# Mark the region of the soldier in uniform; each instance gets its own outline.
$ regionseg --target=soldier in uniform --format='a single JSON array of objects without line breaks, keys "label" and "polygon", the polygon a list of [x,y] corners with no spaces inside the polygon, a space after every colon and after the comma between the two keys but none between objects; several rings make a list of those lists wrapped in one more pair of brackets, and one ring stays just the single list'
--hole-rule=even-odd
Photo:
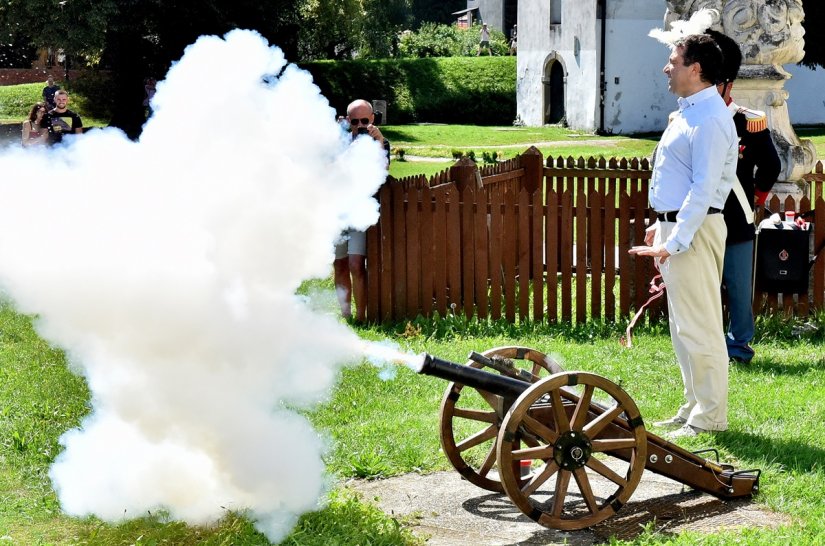
[{"label": "soldier in uniform", "polygon": [[732,114],[739,139],[739,153],[736,172],[738,181],[734,183],[723,210],[727,231],[723,273],[723,285],[726,291],[729,322],[726,335],[728,358],[736,362],[749,363],[754,355],[754,351],[749,344],[754,334],[754,322],[752,308],[753,248],[755,236],[754,208],[763,205],[780,171],[780,160],[771,138],[765,113],[749,109],[736,104],[730,96],[742,59],[740,48],[736,42],[720,32],[708,30],[708,34],[716,41],[724,55],[723,82],[716,87]]}]

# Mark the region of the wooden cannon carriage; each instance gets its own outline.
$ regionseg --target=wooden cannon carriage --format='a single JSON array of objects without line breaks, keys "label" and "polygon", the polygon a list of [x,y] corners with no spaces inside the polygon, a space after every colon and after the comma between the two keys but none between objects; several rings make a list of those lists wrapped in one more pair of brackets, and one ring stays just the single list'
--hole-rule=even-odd
[{"label": "wooden cannon carriage", "polygon": [[[486,490],[505,493],[524,514],[547,528],[573,530],[592,526],[608,518],[626,504],[647,469],[721,498],[745,497],[757,492],[760,470],[735,471],[733,466],[711,462],[695,453],[683,449],[647,431],[637,406],[620,386],[594,373],[564,371],[554,360],[539,352],[525,347],[500,347],[481,353],[472,353],[466,365],[456,364],[426,354],[419,372],[451,381],[445,392],[440,413],[441,441],[445,454],[459,473],[470,482]],[[593,485],[597,482],[600,490],[612,490],[608,496],[595,494]],[[571,479],[576,483],[578,495],[571,488]]]}]

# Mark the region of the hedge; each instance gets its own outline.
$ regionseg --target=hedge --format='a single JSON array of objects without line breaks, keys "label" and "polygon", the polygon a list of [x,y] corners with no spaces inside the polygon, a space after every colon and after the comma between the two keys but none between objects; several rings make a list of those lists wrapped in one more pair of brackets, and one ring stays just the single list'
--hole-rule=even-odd
[{"label": "hedge", "polygon": [[338,114],[345,115],[347,104],[356,98],[387,101],[387,122],[393,124],[420,122],[481,125],[511,125],[516,116],[516,57],[483,57],[452,57],[438,58],[335,61],[320,61],[298,64],[312,74],[315,82]]}]

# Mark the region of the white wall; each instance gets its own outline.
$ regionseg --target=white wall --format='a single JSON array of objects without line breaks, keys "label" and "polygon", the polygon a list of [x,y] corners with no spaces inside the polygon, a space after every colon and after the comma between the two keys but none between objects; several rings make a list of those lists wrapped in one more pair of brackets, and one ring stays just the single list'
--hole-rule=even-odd
[{"label": "white wall", "polygon": [[[561,59],[566,71],[565,102],[565,114],[568,125],[573,128],[592,129],[598,107],[598,53],[596,49],[596,31],[592,25],[595,15],[596,0],[562,0],[562,25],[550,25],[550,2],[520,2],[518,18],[519,35],[517,69],[517,113],[527,125],[541,125],[543,121],[544,91],[543,77],[545,64],[549,56],[554,53]],[[576,38],[580,48],[575,52]]]},{"label": "white wall", "polygon": [[[571,128],[592,131],[600,128],[599,89],[600,22],[596,18],[597,0],[562,0],[562,24],[554,26],[549,25],[549,2],[520,2],[519,7],[519,43],[517,77],[517,113],[527,125],[541,125],[543,121],[543,88],[542,79],[545,62],[552,52],[561,57],[567,71],[565,95],[566,121]],[[649,30],[662,25],[664,6],[661,0],[608,0],[607,5],[605,129],[616,133],[659,131],[663,129],[669,112],[675,108],[675,99],[669,94],[665,77],[661,72],[668,55],[667,48],[646,35]],[[581,45],[579,55],[575,56],[574,45],[576,37]]]},{"label": "white wall", "polygon": [[[503,32],[503,0],[478,0],[479,11],[483,22],[487,24],[490,29],[495,29]],[[505,35],[510,36],[508,31]]]},{"label": "white wall", "polygon": [[791,74],[792,78],[786,82],[785,87],[789,94],[788,107],[791,123],[796,125],[825,124],[825,69],[819,68],[812,70],[806,67],[797,65],[786,65],[782,67]]},{"label": "white wall", "polygon": [[[562,25],[550,25],[550,0],[521,0],[518,13],[519,41],[517,68],[517,113],[526,124],[535,126],[543,124],[544,90],[542,81],[544,66],[549,56],[555,54],[561,58],[566,69],[565,104],[567,124],[572,128],[593,131],[599,128],[599,59],[600,21],[596,20],[596,0],[562,0]],[[676,108],[676,98],[667,90],[667,80],[662,70],[669,54],[668,48],[646,35],[653,28],[662,28],[666,4],[663,0],[607,0],[605,129],[616,134],[662,131],[666,124],[667,115]],[[798,65],[784,65],[785,69],[794,77],[786,82],[785,88],[789,93],[788,106],[791,122],[795,124],[825,124],[825,69],[812,70]],[[579,56],[574,55],[574,40],[578,36],[581,46]]]},{"label": "white wall", "polygon": [[[650,29],[663,27],[664,3],[660,0],[607,0],[605,121],[604,126],[606,131],[618,134],[661,131],[665,127],[668,114],[676,108],[676,99],[668,90],[666,77],[662,71],[670,52],[666,46],[647,36]],[[600,125],[597,116],[594,130]]]}]

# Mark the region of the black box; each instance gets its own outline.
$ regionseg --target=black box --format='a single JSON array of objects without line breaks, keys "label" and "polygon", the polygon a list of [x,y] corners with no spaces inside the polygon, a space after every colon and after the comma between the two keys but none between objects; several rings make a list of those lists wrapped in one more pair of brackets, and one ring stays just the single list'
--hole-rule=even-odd
[{"label": "black box", "polygon": [[810,263],[809,248],[812,231],[808,230],[796,230],[784,225],[784,229],[761,228],[757,234],[756,243],[755,272],[756,288],[765,292],[776,292],[785,294],[796,293],[808,293]]}]

